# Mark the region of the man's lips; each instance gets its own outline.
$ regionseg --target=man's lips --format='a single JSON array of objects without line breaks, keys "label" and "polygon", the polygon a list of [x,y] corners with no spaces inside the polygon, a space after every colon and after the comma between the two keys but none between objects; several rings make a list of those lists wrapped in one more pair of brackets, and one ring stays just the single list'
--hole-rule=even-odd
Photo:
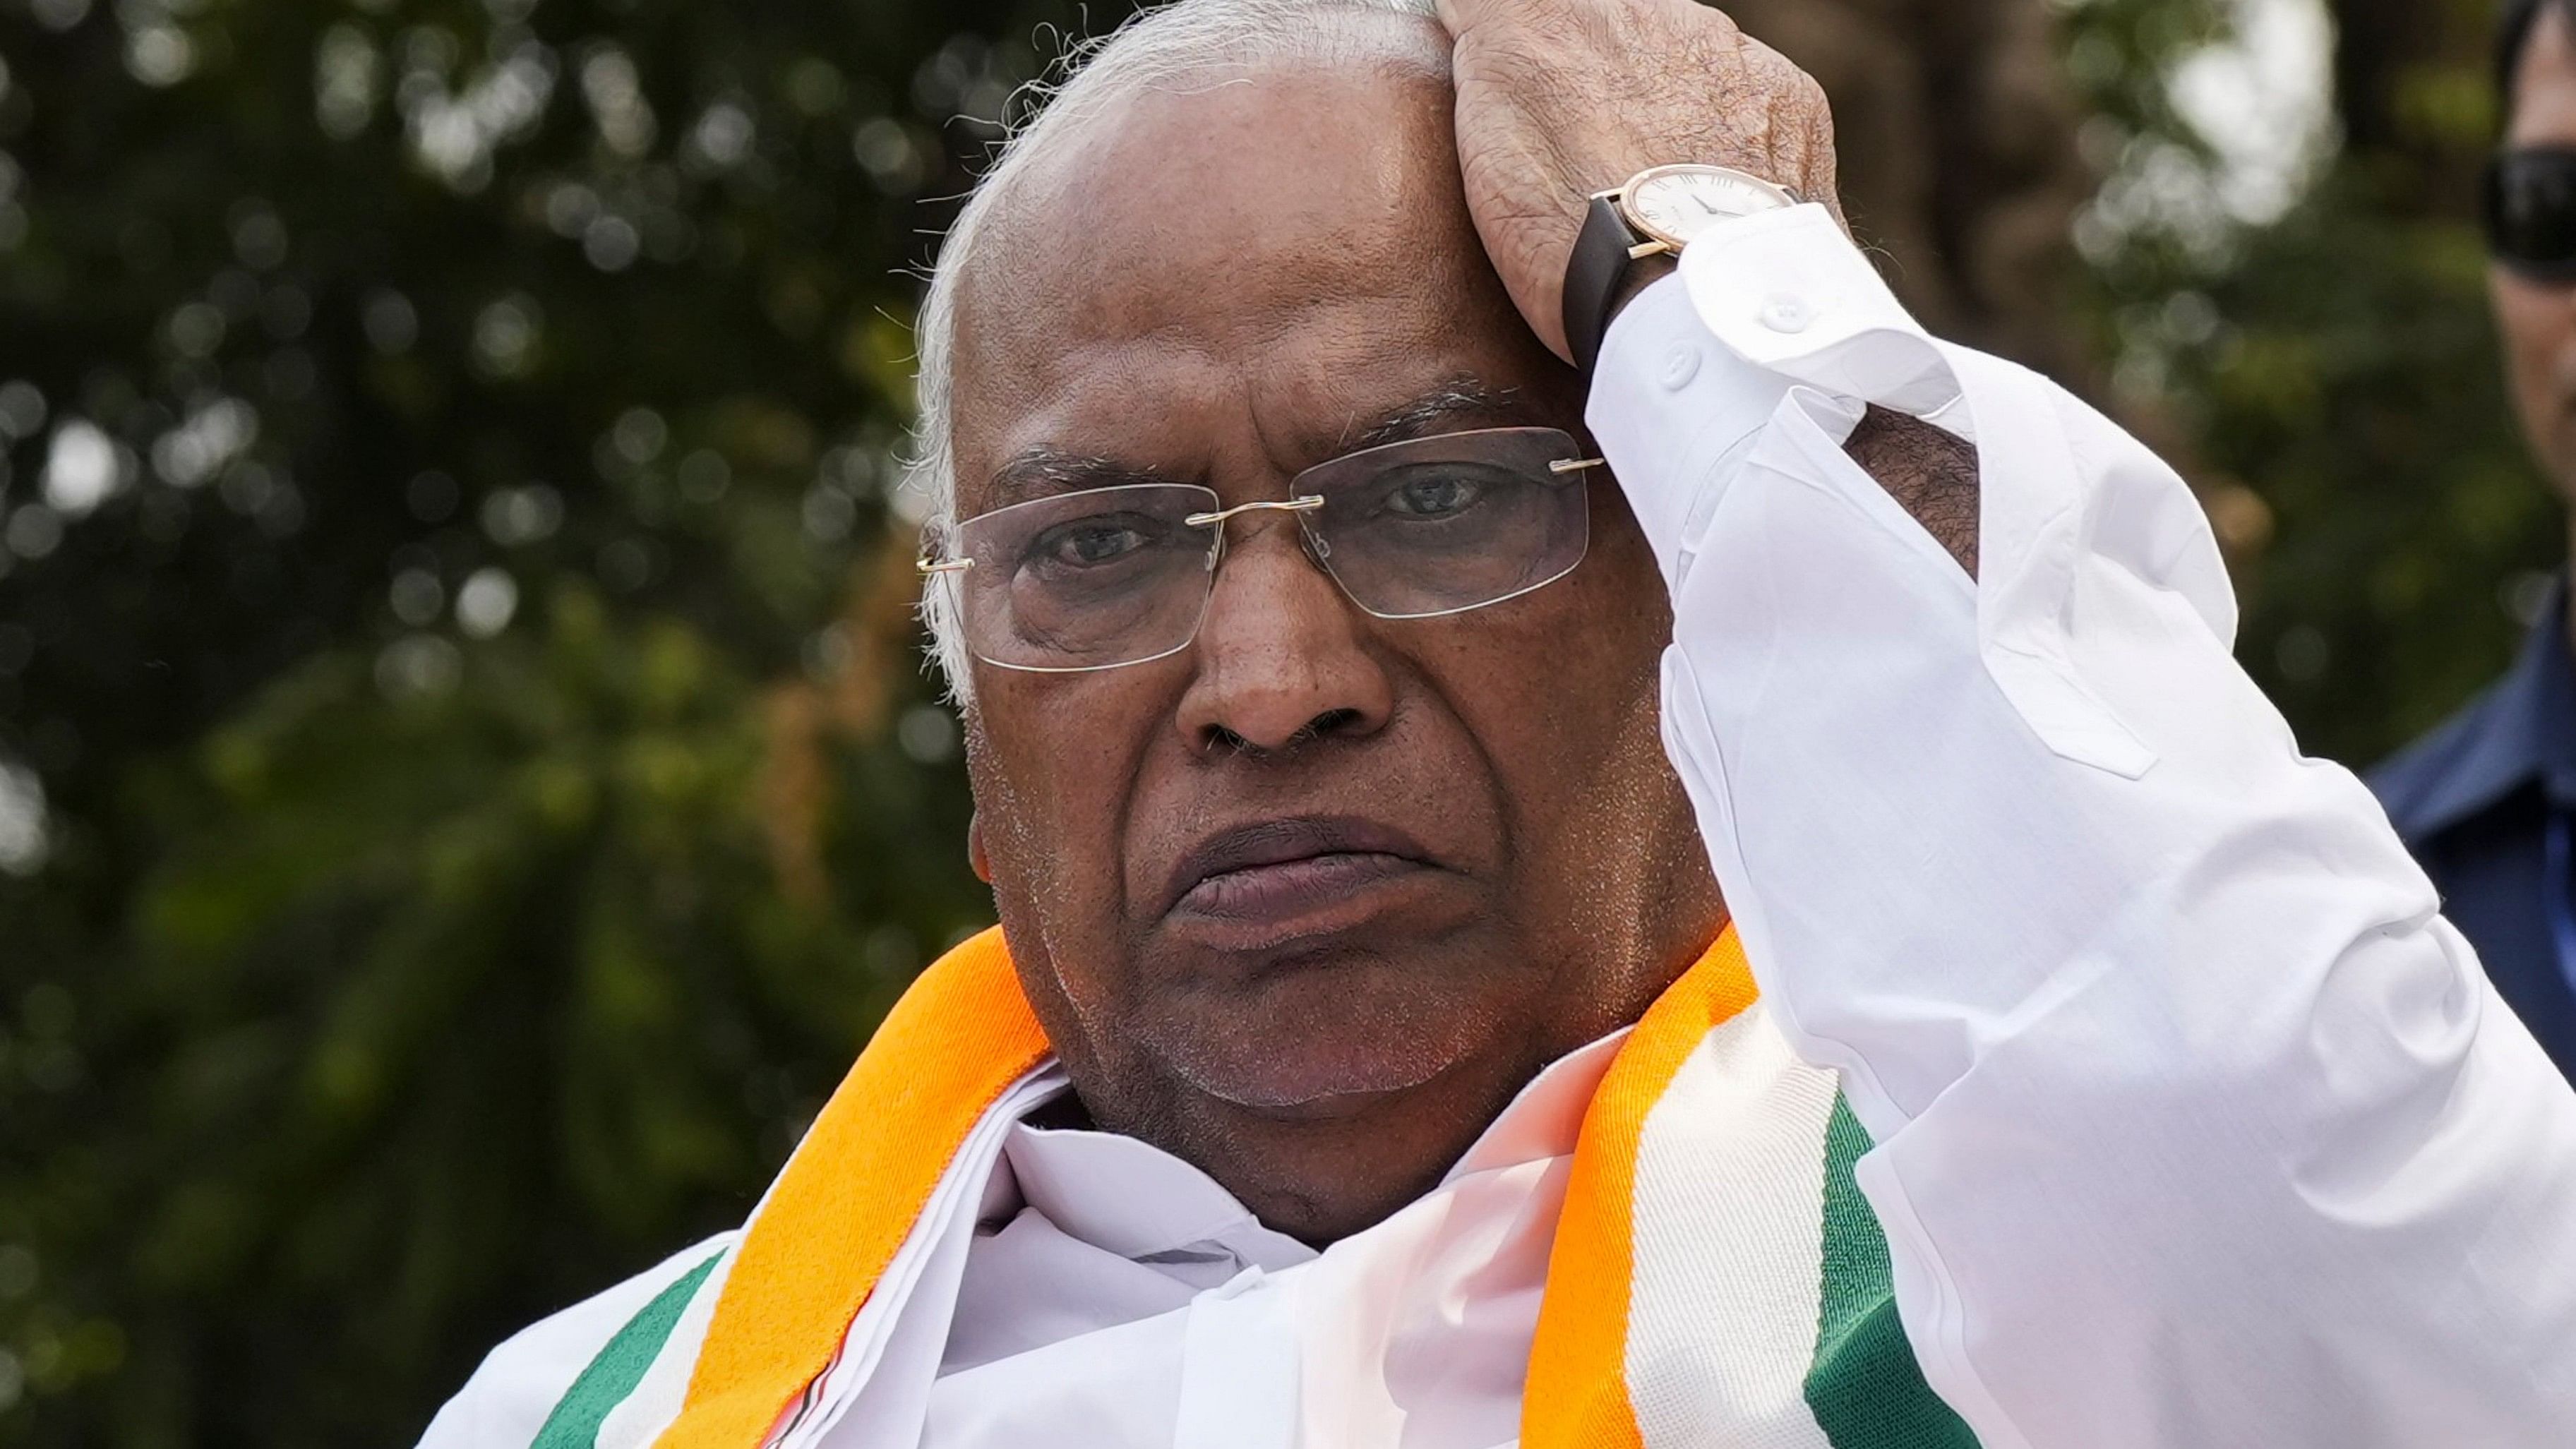
[{"label": "man's lips", "polygon": [[1277,923],[1317,913],[1375,884],[1426,869],[1432,864],[1427,851],[1408,835],[1393,827],[1352,817],[1307,817],[1264,821],[1220,831],[1189,850],[1174,871],[1165,895],[1164,914],[1243,923]]}]

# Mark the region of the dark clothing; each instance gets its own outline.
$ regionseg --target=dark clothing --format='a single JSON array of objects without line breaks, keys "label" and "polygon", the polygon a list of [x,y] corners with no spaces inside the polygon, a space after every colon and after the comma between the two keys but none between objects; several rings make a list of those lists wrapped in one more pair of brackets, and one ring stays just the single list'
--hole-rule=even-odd
[{"label": "dark clothing", "polygon": [[2468,937],[2500,992],[2565,1074],[2576,1079],[2576,898],[2570,895],[2569,839],[2576,830],[2576,658],[2571,658],[2566,581],[2562,580],[2509,673],[2460,713],[2371,773],[2369,780],[2404,840],[2441,892],[2444,914]]}]

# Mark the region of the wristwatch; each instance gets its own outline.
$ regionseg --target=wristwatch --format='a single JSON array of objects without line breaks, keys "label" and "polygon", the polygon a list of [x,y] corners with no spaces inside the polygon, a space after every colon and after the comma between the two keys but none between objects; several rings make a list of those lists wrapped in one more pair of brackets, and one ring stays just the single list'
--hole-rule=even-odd
[{"label": "wristwatch", "polygon": [[1634,262],[1660,254],[1677,254],[1691,240],[1714,225],[1757,212],[1795,205],[1799,199],[1785,188],[1747,173],[1724,167],[1688,163],[1657,166],[1638,173],[1617,189],[1594,194],[1571,257],[1562,293],[1562,323],[1575,366],[1590,374],[1625,279]]}]

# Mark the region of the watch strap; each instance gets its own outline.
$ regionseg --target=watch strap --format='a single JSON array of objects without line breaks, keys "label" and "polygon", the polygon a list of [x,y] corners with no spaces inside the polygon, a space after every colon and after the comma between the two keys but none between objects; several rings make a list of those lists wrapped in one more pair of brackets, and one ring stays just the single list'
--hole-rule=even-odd
[{"label": "watch strap", "polygon": [[1572,362],[1586,377],[1592,372],[1621,285],[1632,262],[1630,250],[1639,240],[1610,195],[1593,196],[1571,254],[1561,296],[1561,320]]}]

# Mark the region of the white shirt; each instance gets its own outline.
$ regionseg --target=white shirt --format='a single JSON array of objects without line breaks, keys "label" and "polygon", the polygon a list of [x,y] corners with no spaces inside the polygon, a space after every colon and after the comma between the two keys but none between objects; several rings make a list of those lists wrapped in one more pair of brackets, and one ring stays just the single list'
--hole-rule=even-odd
[{"label": "white shirt", "polygon": [[[1598,365],[1589,418],[1673,589],[1676,640],[1664,659],[1665,733],[1771,1009],[1807,1059],[1836,1067],[1877,1146],[1857,1174],[1889,1237],[1902,1318],[1928,1379],[1993,1449],[2520,1448],[2576,1444],[2576,1099],[2492,990],[2366,790],[2341,767],[2300,757],[2288,729],[2231,658],[2234,599],[2204,518],[2180,480],[2113,425],[2033,373],[1926,338],[1820,207],[1747,217],[1705,235],[1613,324]],[[1084,1267],[1068,1212],[1035,1233],[1061,1239],[1004,1266],[1006,1232],[970,1249],[958,1332],[922,1443],[1364,1449],[1509,1442],[1504,1406],[1459,1397],[1454,1432],[1416,1433],[1399,1411],[1421,1374],[1473,1364],[1485,1383],[1519,1385],[1537,1296],[1515,1281],[1508,1330],[1465,1336],[1435,1314],[1412,1339],[1388,1332],[1389,1307],[1468,1265],[1434,1227],[1453,1185],[1302,1269],[1262,1263],[1274,1244],[1218,1232],[1258,1286],[1228,1300],[1175,1275],[1191,1307],[1080,1331]],[[1978,445],[1981,574],[1971,577],[1840,450],[1865,401],[1927,417]],[[1005,1358],[985,1356],[1022,1298],[1070,1335]],[[1099,1203],[1174,1177],[1171,1164],[1120,1170],[1102,1156]],[[1339,1344],[1354,1408],[1317,1391],[1317,1352]]]},{"label": "white shirt", "polygon": [[[2522,1448],[2576,1444],[2576,1098],[2498,996],[2365,788],[2344,768],[2300,755],[2288,726],[2232,659],[2235,604],[2205,518],[2175,474],[2095,411],[2025,369],[1928,340],[1816,206],[1747,217],[1704,236],[1613,325],[1589,415],[1674,588],[1675,640],[1664,661],[1664,732],[1768,1005],[1805,1058],[1834,1068],[1876,1146],[1856,1175],[1888,1235],[1901,1316],[1927,1378],[1991,1449]],[[1929,418],[1976,442],[1981,472],[1980,576],[1974,581],[1840,450],[1863,399]]]},{"label": "white shirt", "polygon": [[[1605,338],[1588,415],[1673,592],[1674,640],[1663,661],[1664,732],[1772,1016],[1807,1060],[1833,1067],[1876,1144],[1856,1174],[1887,1235],[1901,1319],[1927,1379],[1992,1449],[2545,1449],[2576,1444],[2576,1098],[2490,986],[2367,791],[2343,768],[2301,756],[2286,725],[2233,661],[2234,599],[2204,518],[2178,477],[2096,412],[2023,369],[1927,339],[1821,209],[1804,205],[1716,227],[1624,311]],[[884,1334],[846,1352],[786,1449],[1029,1444],[1417,1449],[1507,1443],[1569,1134],[1548,1130],[1491,1163],[1473,1156],[1433,1195],[1367,1233],[1306,1259],[1158,1153],[1025,1131],[966,1149],[1009,1166],[1008,1227],[980,1236],[972,1191],[939,1200],[896,1266],[915,1287]],[[1840,449],[1866,401],[1927,418],[1976,444],[1981,479],[1980,572],[1974,581]],[[441,1422],[468,1425],[507,1393],[540,1405],[570,1371],[506,1347]]]},{"label": "white shirt", "polygon": [[[1551,1247],[1582,1116],[1626,1031],[1560,1058],[1522,1090],[1430,1194],[1369,1229],[1317,1251],[1263,1227],[1237,1199],[1198,1169],[1144,1142],[1107,1133],[1014,1126],[987,1185],[950,1317],[924,1304],[911,1331],[946,1333],[938,1379],[929,1391],[919,1442],[929,1449],[1019,1449],[1036,1444],[1204,1449],[1287,1449],[1291,1445],[1404,1445],[1408,1449],[1495,1449],[1516,1443],[1521,1392]],[[875,1410],[916,1394],[915,1386],[887,1381],[860,1390],[853,1413],[816,1442],[833,1449],[881,1449]]]}]

